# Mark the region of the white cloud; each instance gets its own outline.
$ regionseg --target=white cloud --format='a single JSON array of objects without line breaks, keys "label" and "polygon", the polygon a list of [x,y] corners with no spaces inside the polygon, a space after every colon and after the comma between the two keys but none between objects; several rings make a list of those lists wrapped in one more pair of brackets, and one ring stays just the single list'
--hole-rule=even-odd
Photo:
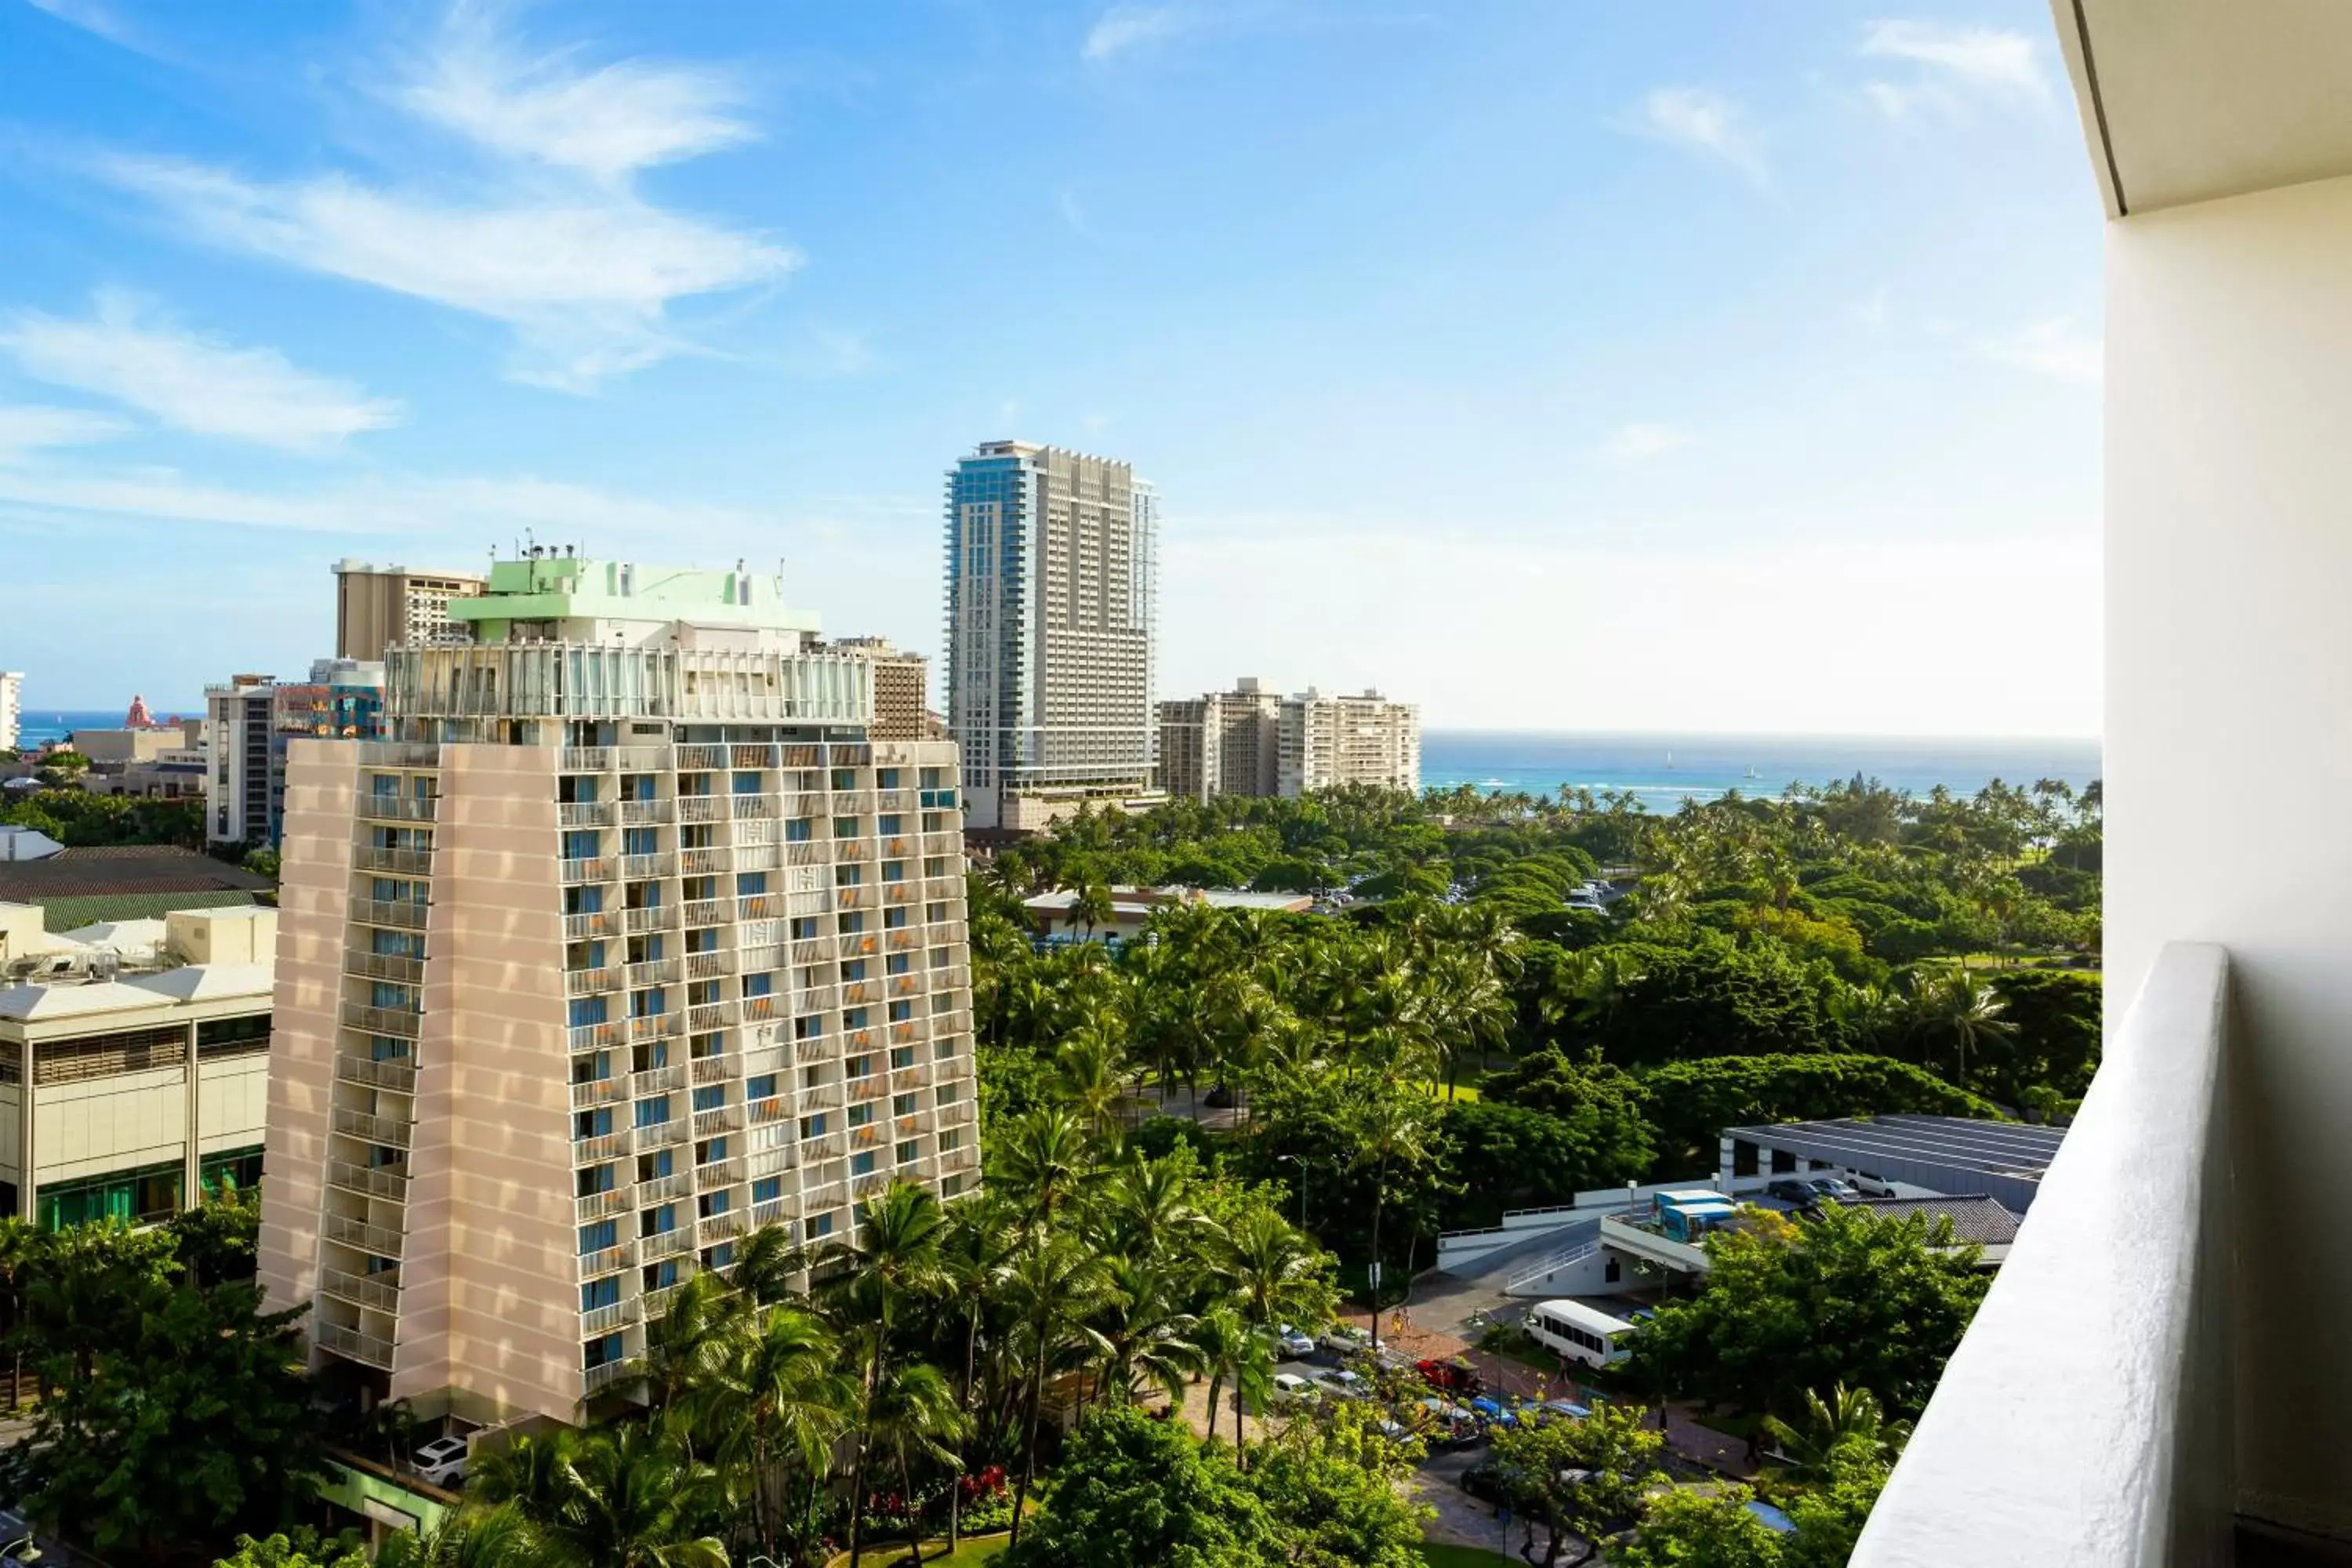
[{"label": "white cloud", "polygon": [[701,154],[754,139],[753,128],[730,112],[740,101],[740,91],[729,73],[709,68],[630,60],[592,68],[581,63],[577,47],[530,54],[499,34],[484,9],[454,7],[435,47],[412,63],[406,77],[388,95],[414,113],[503,155],[583,172],[601,181],[620,182],[636,170]]},{"label": "white cloud", "polygon": [[798,265],[796,253],[774,244],[669,213],[618,192],[477,205],[369,187],[340,175],[272,185],[184,161],[127,156],[106,160],[99,171],[116,184],[148,198],[197,239],[430,300],[502,321],[513,328],[525,354],[512,369],[516,378],[568,390],[586,390],[610,375],[643,367],[684,347],[666,325],[665,308],[677,299],[738,289],[778,278]]},{"label": "white cloud", "polygon": [[2069,317],[2058,317],[2032,324],[2013,333],[1979,341],[1975,350],[1985,358],[2055,379],[2084,384],[2099,384],[2103,376],[2103,346],[2100,339],[2082,331]]},{"label": "white cloud", "polygon": [[634,189],[635,172],[746,140],[751,129],[728,112],[735,89],[722,71],[633,61],[591,68],[573,49],[532,53],[500,39],[483,11],[464,7],[384,96],[432,128],[458,133],[483,154],[487,169],[439,179],[422,174],[379,184],[338,173],[276,182],[173,157],[119,155],[96,162],[98,175],[147,200],[191,238],[480,314],[511,327],[520,351],[509,372],[517,379],[578,392],[691,347],[667,319],[675,301],[772,282],[795,268],[799,256],[772,239],[663,208]]},{"label": "white cloud", "polygon": [[1642,133],[1715,156],[1734,166],[1759,187],[1769,187],[1769,179],[1760,142],[1746,122],[1744,111],[1730,98],[1711,89],[1700,88],[1660,88],[1649,92],[1631,127]]},{"label": "white cloud", "polygon": [[311,489],[262,489],[216,484],[165,468],[96,473],[37,475],[0,472],[0,506],[50,513],[103,517],[131,524],[194,523],[359,537],[438,535],[503,548],[526,526],[557,537],[619,542],[640,538],[693,539],[698,544],[719,543],[730,557],[772,534],[776,520],[734,508],[651,500],[569,483],[530,478],[384,476]]},{"label": "white cloud", "polygon": [[1626,462],[1645,461],[1690,445],[1694,438],[1689,432],[1662,424],[1644,422],[1630,422],[1615,426],[1599,446],[1601,455],[1612,460]]},{"label": "white cloud", "polygon": [[1906,121],[1930,112],[1947,120],[1958,119],[1963,111],[1959,99],[1939,83],[1926,82],[1906,85],[1875,79],[1864,85],[1863,92],[1870,103],[1890,121]]},{"label": "white cloud", "polygon": [[[1858,52],[1864,58],[1899,60],[1919,65],[1945,80],[1967,87],[2047,99],[2051,90],[2036,43],[2024,33],[1991,28],[1959,26],[1916,20],[1885,19],[1868,22]],[[1864,89],[1887,117],[1899,120],[1922,104],[1954,110],[1958,104],[1935,81],[1906,87],[1876,81]]]},{"label": "white cloud", "polygon": [[135,47],[133,33],[110,8],[95,0],[27,0],[34,7],[56,18],[112,42]]},{"label": "white cloud", "polygon": [[[2096,734],[2100,721],[2099,545],[2089,521],[2074,532],[1933,542],[1877,541],[1717,547],[1696,553],[1546,543],[1537,531],[1465,528],[1433,549],[1426,529],[1354,533],[1339,552],[1327,540],[1226,528],[1173,530],[1166,540],[1160,687],[1163,694],[1223,689],[1236,671],[1258,671],[1274,683],[1349,690],[1370,685],[1421,705],[1426,728],[1811,733]],[[1841,648],[1883,650],[1883,656],[1838,658],[1832,679],[1790,679],[1791,626],[1835,626]],[[1410,624],[1433,604],[1470,604],[1481,613],[1452,622],[1440,644],[1404,650],[1377,632],[1335,634],[1334,629]],[[1962,606],[1990,620],[1969,639],[1922,638],[1918,627],[1948,622]],[[1608,680],[1562,679],[1559,671],[1606,669]],[[2011,655],[1988,664],[1975,650],[1993,645]]]},{"label": "white cloud", "polygon": [[1182,6],[1118,3],[1104,12],[1087,34],[1082,48],[1083,58],[1092,61],[1107,60],[1132,48],[1166,41],[1193,28],[1198,17]]},{"label": "white cloud", "polygon": [[0,347],[13,354],[26,373],[40,380],[99,394],[139,409],[174,428],[291,449],[313,449],[333,446],[351,435],[394,425],[401,416],[397,404],[370,397],[348,383],[301,371],[272,349],[237,347],[179,329],[156,318],[142,301],[120,291],[100,290],[89,320],[66,320],[34,311],[21,311],[0,332]]},{"label": "white cloud", "polygon": [[1850,306],[1849,314],[1855,323],[1872,332],[1883,332],[1890,322],[1890,306],[1888,290],[1882,285],[1865,298]]},{"label": "white cloud", "polygon": [[91,411],[37,405],[0,405],[0,465],[43,449],[110,440],[128,432],[129,426],[117,417]]}]

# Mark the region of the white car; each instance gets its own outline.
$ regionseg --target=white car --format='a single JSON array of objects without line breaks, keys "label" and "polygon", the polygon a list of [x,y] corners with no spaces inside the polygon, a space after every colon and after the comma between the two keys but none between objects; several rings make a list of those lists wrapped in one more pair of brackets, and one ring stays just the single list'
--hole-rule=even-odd
[{"label": "white car", "polygon": [[1312,1380],[1322,1391],[1341,1398],[1351,1400],[1365,1400],[1372,1395],[1369,1381],[1356,1372],[1342,1370],[1325,1370],[1314,1373]]},{"label": "white car", "polygon": [[1342,1355],[1362,1353],[1370,1351],[1371,1344],[1369,1333],[1361,1328],[1344,1323],[1327,1330],[1320,1337],[1321,1345],[1327,1351]]},{"label": "white car", "polygon": [[438,1438],[418,1448],[413,1458],[413,1467],[420,1479],[431,1484],[454,1489],[462,1484],[467,1468],[467,1438],[460,1436]]},{"label": "white car", "polygon": [[1319,1399],[1319,1392],[1315,1384],[1300,1374],[1285,1373],[1274,1375],[1272,1392],[1274,1404],[1315,1403]]},{"label": "white car", "polygon": [[1285,1355],[1295,1359],[1311,1356],[1317,1348],[1314,1337],[1288,1323],[1279,1325],[1277,1339]]}]

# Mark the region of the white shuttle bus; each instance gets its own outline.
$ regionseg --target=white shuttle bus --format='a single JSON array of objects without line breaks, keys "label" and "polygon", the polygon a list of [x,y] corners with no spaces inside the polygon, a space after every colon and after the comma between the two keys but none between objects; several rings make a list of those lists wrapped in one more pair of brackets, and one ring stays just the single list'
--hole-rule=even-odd
[{"label": "white shuttle bus", "polygon": [[1524,1324],[1532,1338],[1567,1359],[1595,1366],[1605,1366],[1625,1360],[1629,1352],[1621,1341],[1634,1331],[1636,1325],[1570,1300],[1553,1300],[1537,1304],[1528,1314]]}]

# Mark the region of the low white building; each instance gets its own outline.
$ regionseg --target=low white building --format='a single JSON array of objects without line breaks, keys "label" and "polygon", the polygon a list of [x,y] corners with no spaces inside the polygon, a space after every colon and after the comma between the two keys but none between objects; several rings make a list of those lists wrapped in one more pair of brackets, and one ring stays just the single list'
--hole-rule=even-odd
[{"label": "low white building", "polygon": [[248,1187],[260,1177],[274,978],[274,910],[176,911],[158,925],[167,932],[155,958],[166,963],[193,950],[226,956],[109,979],[71,979],[0,988],[0,1210],[53,1228],[106,1216],[147,1223],[192,1205],[205,1188]]}]

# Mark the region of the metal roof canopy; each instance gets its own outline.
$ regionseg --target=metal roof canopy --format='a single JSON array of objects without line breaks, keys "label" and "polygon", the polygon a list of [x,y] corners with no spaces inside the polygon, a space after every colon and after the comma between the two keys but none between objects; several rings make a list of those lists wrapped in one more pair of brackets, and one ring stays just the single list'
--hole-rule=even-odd
[{"label": "metal roof canopy", "polygon": [[1862,1172],[1876,1178],[1948,1194],[1985,1194],[2018,1215],[2028,1210],[2041,1178],[2063,1139],[2063,1129],[1924,1115],[1894,1115],[1867,1120],[1846,1119],[1725,1129],[1724,1138]]}]

